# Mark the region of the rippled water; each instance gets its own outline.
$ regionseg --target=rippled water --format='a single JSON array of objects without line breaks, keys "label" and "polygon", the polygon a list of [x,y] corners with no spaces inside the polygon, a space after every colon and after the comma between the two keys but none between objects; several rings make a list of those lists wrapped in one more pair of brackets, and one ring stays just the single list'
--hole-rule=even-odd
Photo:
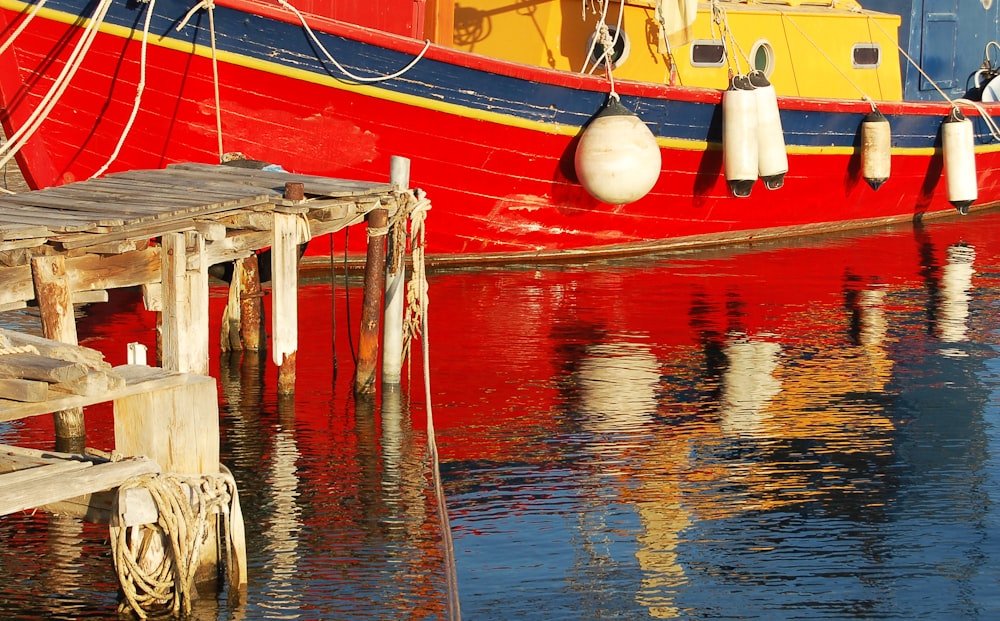
[{"label": "rippled water", "polygon": [[[465,619],[1000,619],[1000,212],[927,225],[773,245],[571,265],[432,273],[429,336],[433,411],[453,537],[461,607]],[[206,597],[195,606],[198,619],[445,619],[445,557],[429,472],[421,363],[415,361],[403,390],[368,403],[353,399],[350,325],[357,325],[361,292],[338,281],[331,306],[330,285],[319,277],[302,288],[298,390],[293,400],[276,399],[273,364],[213,353],[213,375],[219,378],[224,460],[238,479],[247,524],[251,582],[245,597]],[[0,519],[0,608],[8,619],[114,619],[115,582],[105,528],[59,517],[23,514]],[[153,343],[155,320],[130,293],[80,317],[80,333],[115,364],[124,362],[124,341]],[[51,421],[44,417],[0,426],[0,442],[51,447]],[[110,449],[110,411],[88,412],[88,444]],[[4,324],[35,330],[36,318],[5,315]],[[213,289],[213,316],[217,322],[226,291]]]}]

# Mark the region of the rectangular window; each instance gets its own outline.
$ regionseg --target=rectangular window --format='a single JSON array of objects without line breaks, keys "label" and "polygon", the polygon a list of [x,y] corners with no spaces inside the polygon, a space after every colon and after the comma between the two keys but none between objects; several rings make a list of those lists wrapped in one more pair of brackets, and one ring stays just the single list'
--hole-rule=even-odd
[{"label": "rectangular window", "polygon": [[855,44],[852,50],[852,59],[853,67],[857,69],[873,69],[878,68],[881,62],[881,50],[879,44]]},{"label": "rectangular window", "polygon": [[695,67],[718,67],[723,66],[725,59],[725,49],[722,40],[694,40],[691,45],[691,65]]}]

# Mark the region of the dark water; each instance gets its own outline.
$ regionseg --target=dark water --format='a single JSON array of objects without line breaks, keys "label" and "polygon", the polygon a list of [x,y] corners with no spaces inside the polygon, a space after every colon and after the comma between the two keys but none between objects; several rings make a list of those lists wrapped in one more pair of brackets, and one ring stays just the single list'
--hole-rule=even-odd
[{"label": "dark water", "polygon": [[[430,285],[431,400],[453,535],[462,612],[465,619],[998,619],[1000,609],[1000,212],[943,223],[772,245],[594,264],[433,273]],[[359,319],[360,289],[337,284],[332,308],[329,284],[319,279],[302,288],[298,390],[293,400],[276,399],[274,365],[213,354],[213,373],[220,381],[224,458],[239,482],[248,530],[250,585],[245,597],[206,598],[196,605],[197,619],[445,619],[445,561],[430,479],[421,363],[415,362],[402,392],[366,404],[352,398],[349,327]],[[0,519],[0,609],[8,619],[115,619],[115,584],[106,529],[67,518],[24,514]],[[118,364],[130,339],[152,344],[155,319],[128,293],[80,317],[80,335]],[[0,442],[51,448],[51,420],[44,417],[0,426]],[[88,444],[111,449],[109,410],[88,412]],[[5,317],[6,324],[34,330],[37,320],[29,314]],[[213,289],[213,316],[218,320],[226,292]]]}]

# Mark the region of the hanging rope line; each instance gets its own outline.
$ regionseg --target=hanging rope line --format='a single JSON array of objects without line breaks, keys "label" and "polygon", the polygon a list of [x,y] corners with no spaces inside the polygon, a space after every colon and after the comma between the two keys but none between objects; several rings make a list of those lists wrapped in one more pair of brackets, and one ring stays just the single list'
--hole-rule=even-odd
[{"label": "hanging rope line", "polygon": [[375,83],[389,80],[402,76],[415,66],[423,57],[431,44],[431,40],[426,40],[423,48],[411,62],[397,72],[381,76],[360,76],[353,73],[338,62],[321,42],[307,22],[303,14],[286,0],[278,0],[279,4],[294,14],[299,20],[309,37],[326,58],[342,73],[352,80],[363,83]]},{"label": "hanging rope line", "polygon": [[[934,88],[948,103],[952,106],[953,110],[959,111],[959,105],[967,105],[973,107],[979,112],[991,135],[994,139],[1000,141],[1000,128],[992,117],[981,104],[964,98],[952,100],[943,90],[913,59],[897,42],[897,47],[899,51],[906,59]],[[887,37],[891,38],[877,21],[872,20],[876,27]],[[988,54],[990,44],[988,43],[986,49]],[[994,41],[989,43],[997,45]]]},{"label": "hanging rope line", "polygon": [[[169,604],[171,613],[175,616],[190,614],[193,596],[195,572],[199,565],[201,548],[212,534],[215,516],[221,514],[227,535],[219,544],[224,547],[223,558],[231,562],[232,548],[230,520],[238,500],[235,481],[229,473],[188,477],[166,473],[137,476],[119,487],[119,500],[125,490],[146,489],[153,498],[158,514],[157,523],[128,527],[114,526],[110,528],[113,557],[124,599],[119,608],[120,613],[130,610],[141,619]],[[156,538],[162,539],[165,548],[157,560],[148,553]]]},{"label": "hanging rope line", "polygon": [[33,5],[31,10],[22,22],[0,47],[0,54],[3,54],[16,40],[23,31],[34,18],[42,7],[46,4],[47,0],[40,0],[35,4]]},{"label": "hanging rope line", "polygon": [[214,16],[214,0],[201,0],[198,4],[194,5],[176,27],[177,32],[182,30],[198,10],[207,10],[209,22],[211,57],[213,76],[213,85],[215,105],[215,115],[218,152],[220,162],[224,161],[225,151],[223,145],[223,135],[221,117],[221,107],[218,68],[218,56]]},{"label": "hanging rope line", "polygon": [[410,235],[412,275],[407,287],[407,303],[404,315],[404,335],[403,356],[407,358],[412,339],[421,336],[428,450],[431,463],[432,476],[446,568],[447,602],[448,620],[461,621],[461,616],[455,555],[446,498],[440,472],[440,464],[434,425],[431,393],[428,324],[429,286],[426,278],[425,261],[425,220],[431,205],[423,190],[417,189],[407,193],[406,202],[400,210],[410,221]]},{"label": "hanging rope line", "polygon": [[147,48],[149,29],[156,0],[139,0],[147,5],[141,40],[140,55],[140,76],[134,101],[132,111],[114,150],[104,165],[97,170],[90,178],[96,178],[103,174],[117,158],[132,127],[140,107],[145,87],[147,58]]},{"label": "hanging rope line", "polygon": [[857,90],[864,100],[870,104],[873,110],[877,109],[875,102],[831,57],[786,13],[778,9],[782,17],[782,20],[795,28],[809,44],[813,46],[821,56],[828,61],[830,65],[840,73],[851,86]]},{"label": "hanging rope line", "polygon": [[113,0],[100,0],[86,26],[84,31],[59,74],[42,100],[21,127],[0,148],[0,154],[7,152],[0,160],[0,167],[5,166],[18,153],[46,119],[63,94],[82,63],[100,27]]}]

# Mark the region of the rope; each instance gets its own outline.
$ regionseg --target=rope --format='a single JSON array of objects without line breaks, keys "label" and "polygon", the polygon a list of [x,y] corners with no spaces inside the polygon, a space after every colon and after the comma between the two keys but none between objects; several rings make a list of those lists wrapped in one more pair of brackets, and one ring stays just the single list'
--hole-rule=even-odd
[{"label": "rope", "polygon": [[0,148],[0,153],[7,153],[0,161],[0,167],[5,166],[23,147],[46,118],[59,100],[82,63],[113,0],[100,0],[80,38],[53,84],[40,103],[27,120]]},{"label": "rope", "polygon": [[33,5],[31,10],[23,21],[0,47],[0,54],[3,54],[7,50],[9,46],[13,44],[22,32],[34,18],[42,7],[46,4],[47,0],[40,0],[35,4]]},{"label": "rope", "polygon": [[223,135],[221,117],[221,108],[218,69],[218,55],[216,41],[214,14],[214,0],[201,0],[198,4],[194,5],[176,27],[177,32],[182,30],[198,10],[206,9],[208,11],[212,67],[213,73],[213,84],[215,104],[215,114],[218,146],[219,162],[224,161],[225,151],[223,145]]},{"label": "rope", "polygon": [[874,111],[876,107],[875,101],[855,82],[851,78],[813,39],[800,27],[795,22],[786,12],[779,10],[782,16],[782,19],[794,27],[830,64],[832,66],[857,90],[865,101],[869,103]]},{"label": "rope", "polygon": [[[232,531],[228,526],[237,497],[236,484],[230,473],[189,477],[165,473],[137,476],[119,487],[119,500],[126,489],[145,489],[150,493],[157,508],[157,523],[130,527],[112,526],[110,530],[114,561],[124,599],[119,608],[119,613],[130,609],[141,619],[147,618],[149,612],[169,603],[173,616],[190,614],[192,598],[196,595],[193,582],[200,558],[200,550],[210,534],[209,518],[217,514],[223,517],[227,533]],[[149,568],[148,547],[157,536],[165,542],[165,548],[159,561]],[[225,546],[223,558],[229,560],[231,555],[231,542],[227,536],[220,544]]]},{"label": "rope", "polygon": [[140,107],[142,97],[145,87],[148,33],[155,4],[155,0],[139,0],[148,4],[143,28],[140,52],[140,77],[130,116],[115,148],[105,164],[94,173],[90,178],[96,178],[103,174],[117,158],[125,141],[131,130]]},{"label": "rope", "polygon": [[303,14],[286,0],[278,0],[279,4],[294,14],[299,20],[309,37],[326,58],[340,71],[352,80],[363,83],[375,83],[392,79],[402,76],[415,66],[423,57],[431,44],[431,40],[426,40],[423,48],[411,62],[397,72],[381,76],[375,76],[369,77],[356,75],[341,65],[322,44],[307,22]]},{"label": "rope", "polygon": [[[915,69],[937,90],[940,95],[955,108],[955,104],[930,76],[919,66],[898,42],[896,44],[898,50]],[[893,40],[895,39],[887,33],[877,21],[869,17],[869,21],[875,25],[888,39]]]},{"label": "rope", "polygon": [[[596,60],[588,72],[587,66],[593,56],[598,40],[603,48],[603,56],[606,75],[610,83],[610,95],[617,100],[619,98],[616,92],[612,67],[613,63],[612,56],[614,49],[621,35],[624,9],[625,2],[619,3],[619,13],[616,25],[615,38],[611,37],[606,20],[609,3],[605,0],[600,0],[601,14],[595,27],[595,35],[592,40],[581,73],[592,73],[600,64],[600,60]],[[584,19],[586,15],[586,8],[584,4]]]},{"label": "rope", "polygon": [[408,358],[412,340],[418,338],[423,331],[423,318],[426,307],[424,301],[427,295],[427,284],[424,265],[424,224],[426,213],[431,207],[422,190],[417,189],[406,193],[408,199],[400,211],[405,211],[411,222],[410,238],[413,272],[406,291],[406,306],[404,310],[402,355],[404,359]]},{"label": "rope", "polygon": [[407,289],[407,304],[404,317],[404,359],[409,349],[411,339],[421,334],[426,411],[427,438],[439,525],[442,533],[446,570],[446,580],[448,596],[448,620],[460,621],[461,617],[454,546],[440,471],[440,463],[434,426],[431,393],[427,310],[429,303],[425,264],[425,219],[432,205],[422,190],[418,189],[406,193],[407,199],[403,209],[410,219],[411,258],[413,273]]}]

